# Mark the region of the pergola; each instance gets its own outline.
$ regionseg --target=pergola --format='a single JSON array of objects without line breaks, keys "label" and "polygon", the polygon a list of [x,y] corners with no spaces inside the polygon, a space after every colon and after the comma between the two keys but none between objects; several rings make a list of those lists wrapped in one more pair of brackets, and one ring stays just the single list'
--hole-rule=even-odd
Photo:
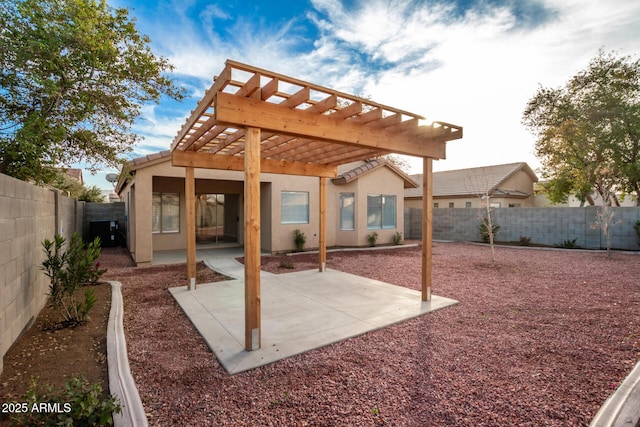
[{"label": "pergola", "polygon": [[260,172],[270,173],[319,177],[319,272],[325,271],[326,251],[326,179],[336,177],[338,165],[392,153],[421,157],[423,162],[422,301],[431,300],[432,240],[432,159],[445,159],[446,141],[462,138],[462,127],[442,122],[425,125],[420,123],[422,116],[269,71],[227,60],[224,68],[180,130],[172,144],[172,165],[185,167],[185,182],[187,229],[187,267],[188,289],[195,289],[196,265],[195,200],[195,181],[194,168],[222,169],[244,171],[245,281],[245,349],[250,352],[261,347],[260,285]]}]

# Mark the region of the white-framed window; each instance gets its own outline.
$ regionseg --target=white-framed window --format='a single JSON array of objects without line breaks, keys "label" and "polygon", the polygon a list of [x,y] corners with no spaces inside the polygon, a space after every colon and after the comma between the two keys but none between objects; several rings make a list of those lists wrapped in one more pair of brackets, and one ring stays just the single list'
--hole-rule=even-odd
[{"label": "white-framed window", "polygon": [[355,230],[355,198],[354,193],[340,193],[340,230]]},{"label": "white-framed window", "polygon": [[471,208],[472,206],[472,202],[465,202],[465,208]]},{"label": "white-framed window", "polygon": [[371,195],[367,195],[367,229],[391,229],[396,228],[396,195]]},{"label": "white-framed window", "polygon": [[309,224],[309,192],[282,191],[281,196],[281,224]]},{"label": "white-framed window", "polygon": [[152,192],[152,233],[178,233],[180,230],[179,226],[180,222],[180,211],[179,204],[180,198],[179,193],[172,193]]}]

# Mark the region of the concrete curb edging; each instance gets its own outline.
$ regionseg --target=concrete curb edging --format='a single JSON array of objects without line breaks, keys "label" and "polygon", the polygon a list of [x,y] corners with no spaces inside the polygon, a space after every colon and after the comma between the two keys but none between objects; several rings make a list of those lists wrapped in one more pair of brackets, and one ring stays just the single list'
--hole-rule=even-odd
[{"label": "concrete curb edging", "polygon": [[112,288],[112,297],[110,314],[107,329],[107,356],[110,392],[119,399],[122,409],[122,413],[113,415],[114,426],[118,427],[139,426],[148,427],[148,421],[137,389],[130,370],[123,326],[123,313],[124,309],[121,291],[121,283],[116,281],[110,281]]},{"label": "concrete curb edging", "polygon": [[605,402],[591,422],[590,427],[635,427],[640,425],[640,362],[638,362],[633,369],[617,389]]}]

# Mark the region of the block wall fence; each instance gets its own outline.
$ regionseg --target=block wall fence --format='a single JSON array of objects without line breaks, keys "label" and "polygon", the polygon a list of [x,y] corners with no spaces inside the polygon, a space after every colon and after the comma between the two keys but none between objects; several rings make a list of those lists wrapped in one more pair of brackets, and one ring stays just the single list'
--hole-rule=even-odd
[{"label": "block wall fence", "polygon": [[[599,207],[566,208],[497,208],[492,210],[492,217],[500,229],[496,237],[497,242],[518,242],[521,236],[529,237],[532,243],[552,246],[560,244],[564,241],[576,239],[577,246],[588,249],[606,249],[606,240],[600,229],[595,229],[590,226],[596,222]],[[480,220],[484,214],[484,210],[467,208],[435,208],[433,212],[433,239],[453,241],[480,241],[479,228]],[[640,247],[634,225],[640,218],[640,207],[614,207],[615,214],[614,221],[618,223],[611,229],[611,248],[638,251]],[[422,238],[422,209],[408,208],[405,211],[405,238],[418,239]]]},{"label": "block wall fence", "polygon": [[[23,331],[30,326],[46,303],[49,281],[40,268],[44,255],[41,243],[44,239],[52,240],[55,234],[63,235],[68,241],[76,230],[83,236],[86,219],[97,216],[93,212],[104,204],[85,203],[64,196],[58,191],[40,187],[0,174],[0,372],[2,372],[4,356]],[[124,211],[124,203],[118,203],[112,208]]]}]

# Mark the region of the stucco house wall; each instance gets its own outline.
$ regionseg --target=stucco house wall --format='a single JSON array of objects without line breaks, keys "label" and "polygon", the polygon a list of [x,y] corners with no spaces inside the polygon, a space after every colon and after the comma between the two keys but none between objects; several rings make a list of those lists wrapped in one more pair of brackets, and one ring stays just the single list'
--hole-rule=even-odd
[{"label": "stucco house wall", "polygon": [[[172,166],[170,155],[164,152],[134,163],[134,172],[128,180],[119,183],[118,193],[125,206],[127,218],[127,232],[129,249],[138,265],[151,265],[153,251],[184,249],[186,245],[186,196],[184,190],[185,168]],[[391,243],[396,232],[403,232],[404,188],[408,177],[404,178],[391,168],[379,163],[374,169],[348,183],[337,185],[331,179],[327,179],[326,230],[327,246],[368,246],[367,236],[373,231],[378,232],[378,243]],[[311,249],[319,247],[319,178],[262,173],[261,178],[261,250],[268,253],[288,252],[295,248],[294,230],[299,229],[307,236],[305,248]],[[236,241],[242,245],[244,238],[244,172],[220,170],[195,169],[195,180],[196,194],[225,194],[225,201],[231,199],[225,207],[225,235],[234,236]],[[152,233],[152,196],[154,192],[179,193],[179,228],[177,232]],[[392,229],[382,229],[368,230],[367,225],[367,194],[388,194],[396,196],[396,227]],[[305,192],[309,194],[309,222],[301,224],[282,224],[282,192]],[[340,230],[340,193],[354,193],[356,201],[355,210],[355,230]],[[338,173],[365,163],[358,162],[340,167]]]}]

